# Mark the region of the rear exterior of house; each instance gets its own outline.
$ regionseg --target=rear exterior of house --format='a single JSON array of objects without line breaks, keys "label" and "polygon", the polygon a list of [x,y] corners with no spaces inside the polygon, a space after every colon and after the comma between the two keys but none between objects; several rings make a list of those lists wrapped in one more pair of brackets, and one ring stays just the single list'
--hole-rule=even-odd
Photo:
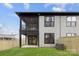
[{"label": "rear exterior of house", "polygon": [[[35,45],[39,47],[54,47],[57,41],[60,37],[72,36],[76,36],[77,35],[78,37],[79,33],[79,13],[75,12],[17,12],[15,13],[19,16],[20,20],[20,32],[19,30],[20,34],[19,32],[20,36],[19,34],[20,39],[19,43],[20,41],[20,47],[22,47],[24,45],[29,45],[27,46],[31,45]],[[22,44],[22,40],[25,40],[24,41],[24,44]],[[24,37],[24,39],[23,39],[23,35]]]}]

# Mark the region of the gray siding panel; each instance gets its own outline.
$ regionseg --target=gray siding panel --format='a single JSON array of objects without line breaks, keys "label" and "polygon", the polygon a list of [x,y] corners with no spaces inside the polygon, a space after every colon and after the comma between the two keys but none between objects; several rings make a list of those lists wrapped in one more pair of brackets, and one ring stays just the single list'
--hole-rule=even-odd
[{"label": "gray siding panel", "polygon": [[75,34],[79,35],[79,19],[78,21],[79,17],[78,15],[77,18],[76,27],[66,27],[66,16],[61,16],[61,35],[62,37],[67,35],[65,34],[68,33],[77,33]]},{"label": "gray siding panel", "polygon": [[66,35],[66,33],[77,33],[75,34],[79,35],[79,16],[77,16],[77,20],[76,27],[66,27],[66,16],[55,16],[55,27],[44,27],[44,16],[39,16],[39,47],[52,47],[56,44],[48,44],[44,44],[44,33],[55,33],[55,43],[56,43],[56,40],[60,37],[65,37]]},{"label": "gray siding panel", "polygon": [[60,37],[60,24],[59,26],[60,22],[60,16],[55,16],[55,27],[44,27],[44,16],[39,16],[39,43],[40,47],[51,47],[55,45],[55,44],[44,44],[44,33],[55,33],[55,43],[56,43],[56,39]]}]

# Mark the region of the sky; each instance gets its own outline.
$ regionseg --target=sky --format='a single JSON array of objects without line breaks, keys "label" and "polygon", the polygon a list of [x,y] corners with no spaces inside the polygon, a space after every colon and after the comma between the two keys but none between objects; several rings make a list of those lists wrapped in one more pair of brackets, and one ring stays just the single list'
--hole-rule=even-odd
[{"label": "sky", "polygon": [[0,35],[1,33],[10,34],[18,34],[19,32],[19,17],[14,13],[17,12],[79,12],[79,4],[73,4],[75,3],[69,4],[61,4],[57,3],[59,4],[51,3],[45,3],[47,4],[43,3],[34,3],[36,4],[32,3],[12,3],[14,4],[8,3],[1,3],[0,6]]}]

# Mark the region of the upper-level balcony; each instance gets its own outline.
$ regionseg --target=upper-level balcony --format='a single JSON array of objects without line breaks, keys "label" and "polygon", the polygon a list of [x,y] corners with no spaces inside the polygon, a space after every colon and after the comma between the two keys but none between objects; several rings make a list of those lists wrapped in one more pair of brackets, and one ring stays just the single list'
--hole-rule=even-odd
[{"label": "upper-level balcony", "polygon": [[38,33],[39,28],[38,30],[39,27],[38,24],[39,23],[38,20],[38,16],[23,16],[21,19],[21,27],[20,27],[22,35],[23,34],[34,33]]},{"label": "upper-level balcony", "polygon": [[21,33],[24,34],[30,34],[28,33],[33,34],[37,34],[38,32],[38,27],[31,27],[23,25],[22,24]]},{"label": "upper-level balcony", "polygon": [[34,31],[39,29],[38,28],[37,24],[32,24],[27,26],[26,25],[22,25],[21,31],[22,30],[28,30],[26,31],[31,30],[33,31],[34,29]]}]

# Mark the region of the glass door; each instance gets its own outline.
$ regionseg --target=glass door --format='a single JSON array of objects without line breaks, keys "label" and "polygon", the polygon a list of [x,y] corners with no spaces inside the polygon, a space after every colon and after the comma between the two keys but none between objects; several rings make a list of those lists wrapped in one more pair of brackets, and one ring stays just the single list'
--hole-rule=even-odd
[{"label": "glass door", "polygon": [[28,45],[37,45],[37,36],[35,35],[29,35],[28,38]]}]

